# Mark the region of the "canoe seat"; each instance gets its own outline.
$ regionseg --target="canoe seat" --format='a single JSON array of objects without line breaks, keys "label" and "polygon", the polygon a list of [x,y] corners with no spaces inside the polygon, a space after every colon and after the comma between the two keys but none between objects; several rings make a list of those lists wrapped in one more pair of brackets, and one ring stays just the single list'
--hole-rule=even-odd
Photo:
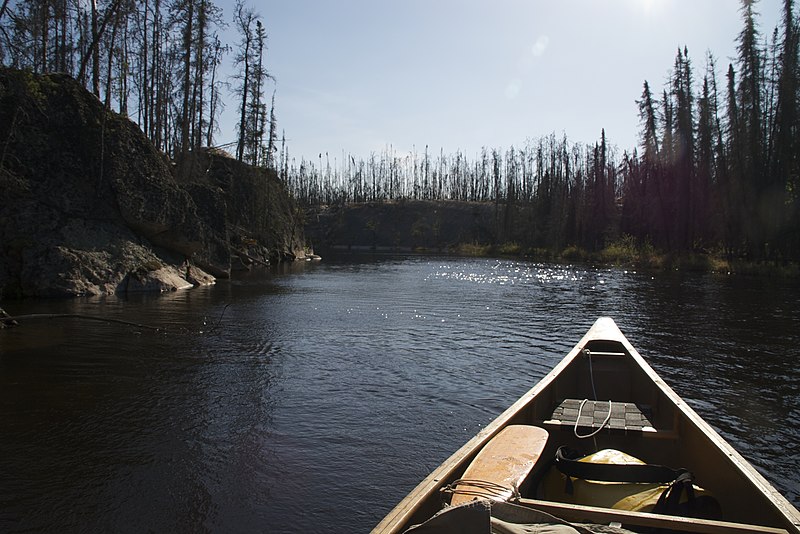
[{"label": "canoe seat", "polygon": [[544,451],[549,436],[548,431],[540,427],[528,425],[510,425],[504,428],[485,445],[473,460],[460,479],[447,486],[444,491],[452,493],[451,505],[456,505],[479,497],[505,501],[519,495],[519,489],[529,475]]},{"label": "canoe seat", "polygon": [[585,399],[564,399],[555,409],[550,419],[543,423],[547,425],[567,426],[574,428],[577,422],[578,429],[589,430],[603,428],[615,430],[647,432],[657,432],[651,421],[652,417],[652,410],[649,406],[625,402],[583,400]]}]

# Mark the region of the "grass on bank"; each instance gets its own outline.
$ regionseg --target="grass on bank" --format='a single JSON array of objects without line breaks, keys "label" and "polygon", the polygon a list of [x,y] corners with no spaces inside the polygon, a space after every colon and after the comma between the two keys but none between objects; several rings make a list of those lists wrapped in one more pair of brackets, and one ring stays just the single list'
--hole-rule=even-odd
[{"label": "grass on bank", "polygon": [[458,255],[474,257],[508,256],[523,257],[540,261],[558,261],[574,263],[598,263],[606,265],[627,266],[646,269],[745,274],[750,275],[778,275],[790,277],[800,277],[800,265],[793,263],[780,264],[727,259],[722,251],[715,251],[704,253],[697,252],[667,253],[657,250],[650,242],[640,243],[631,236],[623,236],[609,244],[600,251],[594,252],[575,246],[569,246],[559,252],[538,248],[526,248],[516,243],[504,243],[498,246],[476,243],[463,243],[452,248],[451,252]]}]

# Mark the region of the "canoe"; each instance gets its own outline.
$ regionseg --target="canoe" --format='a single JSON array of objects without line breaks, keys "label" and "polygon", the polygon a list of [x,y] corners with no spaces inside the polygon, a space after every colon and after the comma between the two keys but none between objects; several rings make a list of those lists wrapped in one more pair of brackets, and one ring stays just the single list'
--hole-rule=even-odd
[{"label": "canoe", "polygon": [[[443,510],[453,510],[469,504],[472,499],[509,502],[518,507],[544,512],[567,522],[621,526],[632,531],[659,529],[665,532],[781,532],[800,533],[800,512],[783,496],[690,407],[655,372],[629,342],[611,318],[598,319],[581,340],[549,374],[423,480],[374,528],[373,533],[397,533],[426,521]],[[641,463],[653,471],[662,468],[691,473],[690,483],[683,482],[684,495],[675,499],[683,511],[663,507],[670,489],[678,486],[674,483],[626,479],[631,475],[604,477],[609,473],[590,471],[584,478],[569,471],[568,466],[603,463],[590,454],[605,450],[630,458],[616,463]],[[628,499],[618,499],[618,491],[641,496],[640,487],[665,497],[660,505],[627,505]],[[689,502],[691,518],[685,516],[689,493],[705,497],[703,513],[697,512],[698,496]]]}]

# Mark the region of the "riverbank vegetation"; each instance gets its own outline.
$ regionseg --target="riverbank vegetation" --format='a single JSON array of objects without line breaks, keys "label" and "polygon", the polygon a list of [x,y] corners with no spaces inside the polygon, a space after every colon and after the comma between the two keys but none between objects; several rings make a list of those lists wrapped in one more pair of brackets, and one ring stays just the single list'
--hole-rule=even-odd
[{"label": "riverbank vegetation", "polygon": [[521,257],[536,261],[588,264],[598,264],[629,268],[661,271],[666,270],[719,273],[720,274],[761,275],[792,277],[800,277],[800,265],[796,262],[785,262],[778,264],[752,261],[740,258],[728,258],[722,250],[698,252],[666,253],[657,249],[649,242],[640,242],[631,236],[624,236],[597,251],[591,251],[573,245],[559,251],[543,248],[527,249],[516,243],[504,243],[498,246],[474,243],[463,243],[455,246],[449,251],[458,255],[474,257]]}]

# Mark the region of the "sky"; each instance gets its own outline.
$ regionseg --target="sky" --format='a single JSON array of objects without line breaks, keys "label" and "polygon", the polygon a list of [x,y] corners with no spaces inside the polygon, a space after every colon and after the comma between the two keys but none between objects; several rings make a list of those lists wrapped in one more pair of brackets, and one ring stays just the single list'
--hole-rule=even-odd
[{"label": "sky", "polygon": [[[698,85],[705,70],[708,50],[716,57],[718,80],[723,88],[725,71],[736,55],[735,40],[743,25],[738,0],[250,0],[268,32],[266,66],[275,79],[276,117],[279,130],[285,132],[291,157],[317,161],[320,154],[328,153],[332,161],[345,154],[365,159],[390,147],[399,155],[410,151],[452,154],[459,150],[471,158],[484,147],[506,149],[552,133],[578,143],[596,143],[604,127],[608,141],[622,150],[630,150],[638,144],[638,107],[644,79],[659,93],[667,81],[679,47],[687,46]],[[782,0],[761,0],[756,6],[761,34],[769,37],[780,18]],[[229,98],[218,141],[222,143],[235,141],[236,103]],[[216,0],[228,22],[232,19],[234,0]],[[237,40],[229,27],[229,43]]]}]

